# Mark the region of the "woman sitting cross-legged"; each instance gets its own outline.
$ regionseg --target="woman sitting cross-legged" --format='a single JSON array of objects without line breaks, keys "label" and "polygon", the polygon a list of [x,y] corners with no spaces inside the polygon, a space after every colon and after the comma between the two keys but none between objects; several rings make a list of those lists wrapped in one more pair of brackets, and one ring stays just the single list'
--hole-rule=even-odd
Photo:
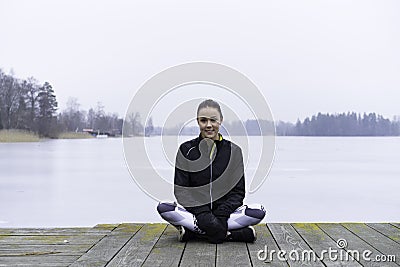
[{"label": "woman sitting cross-legged", "polygon": [[174,193],[178,203],[162,202],[158,204],[157,209],[161,217],[176,227],[179,231],[178,239],[183,242],[187,241],[193,238],[203,238],[212,243],[220,243],[228,241],[254,242],[256,238],[256,233],[252,225],[260,223],[266,213],[262,205],[243,205],[243,200],[245,196],[245,183],[242,151],[239,146],[223,138],[219,131],[223,118],[219,104],[212,100],[204,100],[197,109],[197,120],[201,134],[196,138],[181,144],[177,154],[175,165]]}]

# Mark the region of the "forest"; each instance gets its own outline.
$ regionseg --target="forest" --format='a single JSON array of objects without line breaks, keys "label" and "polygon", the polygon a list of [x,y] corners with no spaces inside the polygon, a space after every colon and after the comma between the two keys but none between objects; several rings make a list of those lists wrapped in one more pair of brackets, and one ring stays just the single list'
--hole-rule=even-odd
[{"label": "forest", "polygon": [[55,91],[50,82],[41,84],[33,77],[26,79],[18,79],[12,74],[5,74],[0,68],[0,129],[15,129],[28,131],[37,134],[42,137],[57,138],[61,132],[80,132],[84,129],[93,129],[101,131],[106,131],[110,133],[121,133],[123,123],[123,119],[118,117],[117,113],[106,113],[104,106],[99,101],[95,107],[91,108],[87,111],[81,109],[77,99],[73,97],[69,98],[66,104],[66,109],[60,112],[58,110],[58,103]]},{"label": "forest", "polygon": [[400,136],[400,120],[396,119],[392,121],[382,116],[375,113],[368,113],[358,114],[354,112],[347,112],[349,113],[329,114],[318,113],[310,118],[308,117],[302,121],[298,120],[296,124],[286,123],[278,123],[276,128],[277,132],[277,135],[302,136]]}]

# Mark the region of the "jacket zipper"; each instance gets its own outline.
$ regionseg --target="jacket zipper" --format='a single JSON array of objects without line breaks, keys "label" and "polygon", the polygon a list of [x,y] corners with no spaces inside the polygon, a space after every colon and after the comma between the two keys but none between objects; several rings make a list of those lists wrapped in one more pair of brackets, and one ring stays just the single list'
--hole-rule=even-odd
[{"label": "jacket zipper", "polygon": [[211,149],[210,158],[210,193],[209,191],[210,197],[210,206],[211,210],[213,209],[213,205],[212,188],[212,181],[213,173],[212,169],[213,165],[213,156],[215,152],[216,146],[215,141]]},{"label": "jacket zipper", "polygon": [[210,181],[210,195],[211,211],[213,208],[213,204],[212,189],[212,160],[210,163],[210,174],[211,172]]}]

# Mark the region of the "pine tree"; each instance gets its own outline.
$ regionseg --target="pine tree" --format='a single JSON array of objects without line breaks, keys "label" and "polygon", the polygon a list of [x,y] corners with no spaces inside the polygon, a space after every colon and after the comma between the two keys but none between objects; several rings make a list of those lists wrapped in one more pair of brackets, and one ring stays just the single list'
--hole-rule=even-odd
[{"label": "pine tree", "polygon": [[38,98],[39,110],[39,134],[43,136],[50,137],[54,137],[56,129],[55,125],[56,123],[56,113],[58,104],[56,98],[54,91],[51,85],[46,81],[43,86],[39,88]]}]

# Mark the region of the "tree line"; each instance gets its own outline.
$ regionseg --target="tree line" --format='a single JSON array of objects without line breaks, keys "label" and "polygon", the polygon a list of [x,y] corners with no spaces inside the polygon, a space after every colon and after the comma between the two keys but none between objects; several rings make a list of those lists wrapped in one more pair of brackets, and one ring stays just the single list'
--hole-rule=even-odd
[{"label": "tree line", "polygon": [[[400,136],[400,118],[395,117],[393,121],[375,113],[363,114],[363,115],[352,112],[337,114],[325,114],[319,113],[310,118],[308,117],[302,121],[298,120],[295,124],[288,122],[279,121],[276,123],[266,120],[226,121],[222,125],[220,132],[225,135],[243,136],[247,135],[252,136],[266,135],[289,136]],[[128,117],[127,127],[129,135],[175,135],[179,134],[184,135],[197,135],[199,131],[197,126],[183,127],[182,123],[175,126],[176,127],[163,128],[159,126],[153,126],[152,118],[143,126],[140,119],[140,114],[136,112]]]},{"label": "tree line", "polygon": [[[393,121],[375,113],[370,113],[358,114],[354,112],[349,113],[331,114],[325,114],[319,113],[310,118],[308,117],[302,121],[298,120],[295,124],[288,122],[279,121],[274,125],[271,121],[265,120],[228,121],[224,121],[219,131],[224,135],[243,136],[247,135],[251,136],[268,135],[273,135],[274,133],[279,136],[400,136],[400,118],[395,117]],[[163,134],[172,135],[176,135],[179,133],[183,135],[197,135],[199,131],[197,126],[186,127],[182,128],[182,124],[175,127],[163,129]],[[154,127],[153,135],[157,135],[161,134],[161,127]]]},{"label": "tree line", "polygon": [[42,136],[50,136],[53,131],[55,131],[56,112],[58,104],[52,87],[50,83],[39,84],[33,77],[26,80],[20,80],[15,78],[12,74],[8,75],[1,70],[0,71],[0,129],[21,129],[31,131],[39,134]]},{"label": "tree line", "polygon": [[296,124],[279,122],[276,127],[277,135],[298,136],[400,136],[400,120],[396,119],[396,118],[392,121],[376,113],[370,113],[358,114],[354,112],[347,112],[349,113],[331,114],[325,114],[319,113],[310,118],[308,117],[302,121],[298,120]]},{"label": "tree line", "polygon": [[[79,131],[86,129],[120,135],[122,131],[124,121],[115,113],[106,113],[103,105],[98,102],[96,108],[91,108],[87,111],[81,109],[77,99],[72,97],[68,99],[66,109],[61,112],[57,113],[58,105],[54,89],[49,82],[41,84],[33,77],[23,80],[15,78],[12,74],[5,74],[0,68],[0,129],[18,129],[30,131],[45,137],[56,138],[60,132]],[[302,121],[298,120],[295,124],[288,122],[279,121],[275,125],[269,120],[225,121],[220,129],[223,134],[238,135],[249,135],[274,134],[275,129],[277,135],[282,136],[400,136],[400,119],[396,118],[392,121],[376,113],[360,114],[353,112],[335,114],[325,114],[319,113]],[[153,125],[152,118],[143,124],[139,113],[135,112],[126,116],[125,134],[133,136],[167,134],[173,135],[180,134],[194,135],[198,134],[198,127],[186,127],[182,129],[182,125],[170,128],[163,128]]]},{"label": "tree line", "polygon": [[87,111],[81,109],[77,99],[78,98],[70,97],[66,104],[66,109],[58,114],[58,126],[60,131],[66,132],[70,132],[75,131],[75,132],[82,131],[85,129],[104,133],[106,132],[112,135],[121,135],[122,131],[123,123],[123,119],[119,117],[117,113],[106,113],[105,108],[99,101],[95,108],[91,108]]},{"label": "tree line", "polygon": [[62,132],[73,131],[81,131],[85,128],[103,132],[110,132],[116,134],[121,133],[123,121],[116,113],[111,114],[105,112],[104,107],[100,102],[95,108],[91,108],[87,111],[81,109],[79,104],[76,98],[70,98],[67,102],[66,108],[63,112],[58,112],[58,104],[55,92],[51,84],[48,82],[41,84],[33,77],[26,79],[18,79],[12,74],[5,74],[0,68],[0,129],[17,129],[29,131],[38,134],[43,137],[57,138],[58,134]]}]

